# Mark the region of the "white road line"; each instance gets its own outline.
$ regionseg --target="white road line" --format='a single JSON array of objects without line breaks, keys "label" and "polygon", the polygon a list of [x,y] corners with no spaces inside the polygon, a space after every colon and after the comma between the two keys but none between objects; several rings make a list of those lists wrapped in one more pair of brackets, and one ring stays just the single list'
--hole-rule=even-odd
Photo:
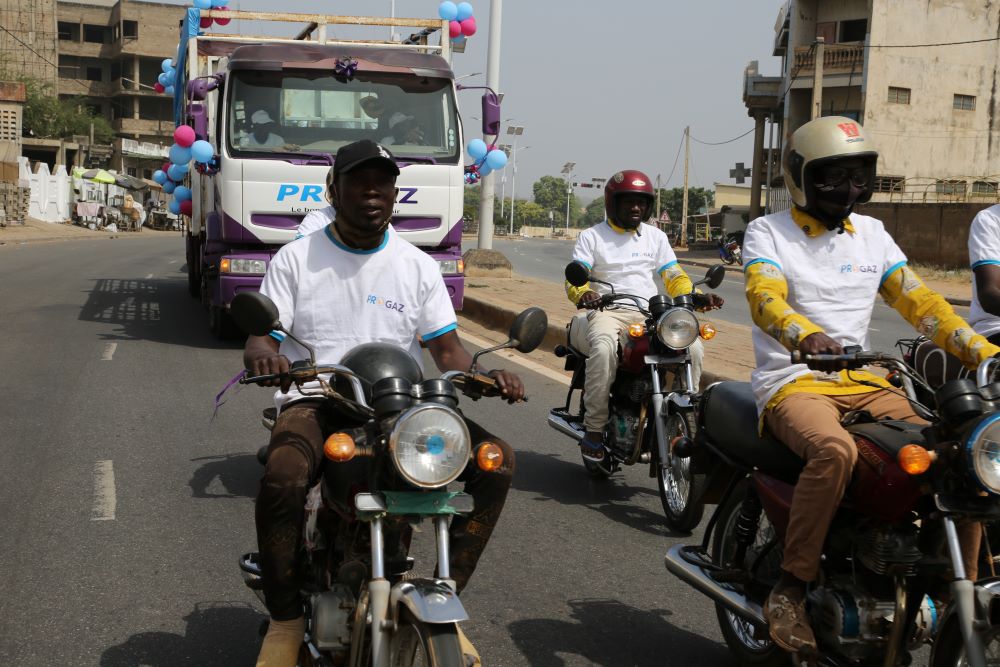
[{"label": "white road line", "polygon": [[147,279],[147,280],[153,278],[153,275],[155,274],[150,273],[144,278]]},{"label": "white road line", "polygon": [[110,459],[95,462],[94,471],[94,500],[91,521],[110,521],[116,519],[116,496],[113,463]]},{"label": "white road line", "polygon": [[117,342],[111,342],[106,345],[104,350],[102,354],[102,360],[107,361],[113,360],[113,356],[116,350],[117,346]]},{"label": "white road line", "polygon": [[[556,381],[568,387],[571,380],[566,374],[547,367],[529,359],[519,353],[504,350],[490,354],[501,357],[534,372]],[[494,346],[496,344],[462,330],[461,338],[466,340],[482,348],[486,348]]]},{"label": "white road line", "polygon": [[168,263],[172,265],[178,263],[179,260],[173,259],[175,260],[170,260]]}]

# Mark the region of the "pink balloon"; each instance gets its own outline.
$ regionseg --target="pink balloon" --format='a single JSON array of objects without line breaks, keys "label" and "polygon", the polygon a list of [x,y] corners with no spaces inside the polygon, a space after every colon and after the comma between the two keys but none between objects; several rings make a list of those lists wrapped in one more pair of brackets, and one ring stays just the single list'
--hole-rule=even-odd
[{"label": "pink balloon", "polygon": [[162,171],[167,172],[171,164],[169,161],[162,164],[164,165],[161,168]]},{"label": "pink balloon", "polygon": [[462,33],[462,25],[457,21],[453,20],[449,22],[449,36],[452,38],[459,37]]},{"label": "pink balloon", "polygon": [[200,27],[203,29],[211,27],[214,21],[212,17],[202,17],[200,20]]},{"label": "pink balloon", "polygon": [[179,203],[181,215],[182,214],[186,216],[191,216],[192,212],[192,200],[186,200]]},{"label": "pink balloon", "polygon": [[[214,19],[220,25],[226,25],[231,22],[231,18],[218,18],[218,17]],[[228,8],[224,7],[216,7],[212,10],[217,12],[224,11],[228,11]]]},{"label": "pink balloon", "polygon": [[477,30],[477,26],[475,18],[471,16],[460,22],[461,33],[466,37],[470,37],[475,34]]},{"label": "pink balloon", "polygon": [[196,138],[193,128],[187,125],[181,125],[176,128],[173,136],[177,145],[186,148],[192,145]]}]

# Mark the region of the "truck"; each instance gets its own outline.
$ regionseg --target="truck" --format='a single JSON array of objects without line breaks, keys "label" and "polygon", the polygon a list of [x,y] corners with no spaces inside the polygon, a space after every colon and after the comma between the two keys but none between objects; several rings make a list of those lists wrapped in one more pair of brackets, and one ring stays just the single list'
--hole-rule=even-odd
[{"label": "truck", "polygon": [[[463,128],[457,102],[458,86],[450,63],[453,51],[446,20],[204,10],[190,8],[185,12],[176,59],[173,107],[175,123],[191,125],[197,138],[208,141],[216,151],[212,161],[189,171],[192,207],[185,234],[189,292],[207,306],[209,327],[216,337],[227,338],[237,334],[228,310],[235,294],[259,288],[268,263],[282,245],[295,240],[299,223],[309,211],[326,207],[326,178],[340,146],[365,138],[388,145],[401,169],[392,221],[395,231],[436,260],[456,310],[463,306],[464,278],[461,243],[465,178]],[[304,28],[293,38],[208,34],[200,30],[201,19],[214,15],[225,18],[304,24]],[[347,26],[412,28],[415,32],[403,39],[354,41],[331,38]],[[490,91],[483,95],[483,133],[499,129],[499,107],[496,96]],[[420,130],[401,137],[393,126],[402,122]],[[255,121],[268,121],[269,135],[252,134]]]}]

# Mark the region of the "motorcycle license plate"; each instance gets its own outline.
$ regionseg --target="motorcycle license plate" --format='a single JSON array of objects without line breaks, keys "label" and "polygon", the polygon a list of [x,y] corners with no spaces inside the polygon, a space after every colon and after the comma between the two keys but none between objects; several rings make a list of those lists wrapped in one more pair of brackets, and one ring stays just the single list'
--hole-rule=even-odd
[{"label": "motorcycle license plate", "polygon": [[471,495],[460,492],[439,491],[423,492],[391,492],[387,491],[373,494],[359,494],[356,498],[356,506],[359,511],[406,515],[466,514],[474,510],[474,500]]}]

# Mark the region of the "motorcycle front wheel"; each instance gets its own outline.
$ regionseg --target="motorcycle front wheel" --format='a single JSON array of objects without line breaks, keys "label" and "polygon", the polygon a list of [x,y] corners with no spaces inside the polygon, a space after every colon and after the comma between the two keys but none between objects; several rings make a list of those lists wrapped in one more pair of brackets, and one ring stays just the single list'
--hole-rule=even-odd
[{"label": "motorcycle front wheel", "polygon": [[[657,485],[667,524],[673,530],[681,532],[689,532],[701,522],[704,510],[703,495],[707,481],[705,475],[692,473],[690,467],[691,459],[678,457],[670,451],[667,462],[659,462],[658,466]],[[668,444],[678,437],[694,437],[696,426],[693,410],[680,412],[672,412],[666,416],[664,428]]]},{"label": "motorcycle front wheel", "polygon": [[439,624],[426,623],[417,619],[407,610],[403,609],[400,614],[398,625],[389,643],[390,667],[465,667],[466,663],[459,640],[457,625],[453,623]]},{"label": "motorcycle front wheel", "polygon": [[[966,657],[964,642],[961,633],[959,623],[953,619],[942,631],[937,640],[933,652],[931,667],[968,667],[969,663]],[[994,625],[980,635],[984,647],[985,661],[988,665],[1000,664],[1000,626]]]}]

